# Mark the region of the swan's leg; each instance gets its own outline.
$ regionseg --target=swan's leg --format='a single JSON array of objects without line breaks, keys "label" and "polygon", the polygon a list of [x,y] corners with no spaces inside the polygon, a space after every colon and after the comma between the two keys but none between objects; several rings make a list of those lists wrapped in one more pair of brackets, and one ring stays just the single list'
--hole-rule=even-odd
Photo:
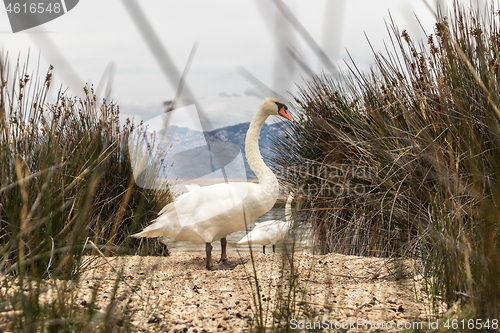
[{"label": "swan's leg", "polygon": [[226,262],[227,260],[226,247],[227,243],[227,239],[225,237],[221,239],[221,258],[219,262]]},{"label": "swan's leg", "polygon": [[222,251],[220,264],[216,265],[212,265],[211,254],[212,247],[210,243],[206,243],[207,259],[207,269],[212,270],[230,270],[234,269],[237,265],[244,264],[249,260],[239,261],[229,261],[227,260],[226,249],[227,242],[226,238],[222,238],[221,241]]},{"label": "swan's leg", "polygon": [[263,253],[265,256],[265,247],[267,246],[263,245]]},{"label": "swan's leg", "polygon": [[273,251],[274,254],[275,252],[275,244],[272,245]]},{"label": "swan's leg", "polygon": [[206,267],[207,269],[211,269],[212,265],[212,261],[211,254],[212,248],[211,244],[207,242],[206,245]]}]

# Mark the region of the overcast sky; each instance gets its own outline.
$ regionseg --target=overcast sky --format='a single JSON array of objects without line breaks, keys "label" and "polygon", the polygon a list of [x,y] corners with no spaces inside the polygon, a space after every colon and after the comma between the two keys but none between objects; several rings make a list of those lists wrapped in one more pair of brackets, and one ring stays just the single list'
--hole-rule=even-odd
[{"label": "overcast sky", "polygon": [[[293,50],[315,73],[330,72],[304,39],[283,17],[271,0],[185,0],[181,1],[139,0],[140,5],[180,72],[184,67],[194,43],[199,43],[186,82],[214,128],[249,121],[259,104],[264,93],[240,73],[242,67],[265,84],[288,98],[287,90],[294,90],[294,85],[302,83],[309,74],[291,61],[287,49]],[[73,95],[82,95],[84,82],[89,82],[97,86],[109,65],[113,64],[115,71],[112,88],[112,98],[120,107],[122,115],[147,120],[163,113],[162,102],[174,98],[175,90],[165,76],[121,0],[81,0],[76,7],[62,16],[41,26],[13,34],[4,8],[0,8],[0,49],[8,52],[12,63],[19,53],[23,62],[30,49],[32,69],[36,67],[39,51],[43,72],[51,63],[55,68],[56,88],[62,84]],[[425,36],[417,22],[415,14],[428,34],[433,31],[434,18],[430,10],[420,0],[315,0],[311,1],[288,0],[284,2],[315,42],[323,48],[334,65],[345,69],[344,61],[349,61],[346,49],[360,68],[367,71],[373,63],[373,54],[366,39],[365,33],[376,51],[381,51],[389,40],[385,24],[389,19],[389,11],[400,30],[407,29],[411,36],[417,39]],[[436,0],[428,0],[432,7],[436,6]],[[450,5],[451,1],[443,1],[442,5]],[[179,117],[178,125],[184,124]]]}]

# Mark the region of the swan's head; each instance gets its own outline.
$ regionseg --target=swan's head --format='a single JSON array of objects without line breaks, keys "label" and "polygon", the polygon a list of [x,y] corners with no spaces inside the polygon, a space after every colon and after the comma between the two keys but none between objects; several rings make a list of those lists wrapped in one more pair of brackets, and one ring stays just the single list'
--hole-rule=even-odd
[{"label": "swan's head", "polygon": [[265,98],[261,104],[261,109],[269,115],[275,115],[283,117],[291,121],[294,121],[291,117],[288,112],[288,108],[283,102],[283,101],[278,98],[272,97],[267,97],[269,98]]}]

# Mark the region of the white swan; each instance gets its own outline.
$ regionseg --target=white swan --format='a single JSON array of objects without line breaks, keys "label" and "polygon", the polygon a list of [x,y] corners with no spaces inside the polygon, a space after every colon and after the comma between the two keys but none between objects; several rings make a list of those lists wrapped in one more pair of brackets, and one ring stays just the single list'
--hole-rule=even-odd
[{"label": "white swan", "polygon": [[239,244],[256,244],[263,245],[263,252],[265,255],[265,249],[266,245],[272,244],[273,248],[273,252],[275,252],[275,245],[285,239],[293,224],[291,209],[291,204],[293,200],[294,196],[292,192],[290,192],[285,207],[285,216],[286,222],[279,220],[271,220],[262,222],[256,225],[253,230],[236,243]]},{"label": "white swan", "polygon": [[[188,192],[182,195],[161,210],[158,218],[154,220],[152,224],[139,233],[132,235],[132,237],[148,237],[169,236],[181,240],[188,240],[193,242],[206,244],[206,267],[211,270],[220,269],[231,269],[244,262],[228,262],[226,252],[226,236],[244,228],[273,207],[279,194],[279,187],[277,179],[271,170],[265,164],[260,153],[258,142],[260,131],[267,118],[271,115],[278,115],[292,121],[287,108],[279,98],[268,97],[264,99],[252,120],[246,135],[245,147],[248,164],[259,180],[259,184],[243,182],[224,183],[201,187],[189,187]],[[212,265],[211,251],[213,246],[209,243],[221,239],[221,265]]]}]

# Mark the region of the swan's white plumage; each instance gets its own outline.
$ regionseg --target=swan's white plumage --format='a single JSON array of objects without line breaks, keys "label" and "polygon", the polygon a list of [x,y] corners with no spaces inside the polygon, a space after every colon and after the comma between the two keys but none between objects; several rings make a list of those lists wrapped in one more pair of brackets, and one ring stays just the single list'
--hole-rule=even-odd
[{"label": "swan's white plumage", "polygon": [[248,130],[245,142],[247,161],[259,180],[259,184],[241,182],[225,183],[202,187],[196,186],[187,186],[188,192],[180,196],[173,202],[166,206],[160,211],[159,216],[152,224],[132,237],[148,237],[169,236],[181,240],[187,240],[197,243],[211,243],[244,228],[273,207],[278,196],[279,186],[276,177],[263,161],[258,145],[258,140],[261,128],[268,116],[280,114],[291,120],[285,109],[278,110],[278,103],[284,103],[276,98],[266,98],[263,102],[254,116]]},{"label": "swan's white plumage", "polygon": [[255,225],[252,231],[242,238],[237,244],[248,244],[269,245],[273,245],[277,244],[285,239],[291,228],[293,223],[291,215],[291,204],[293,200],[293,194],[290,193],[285,206],[285,217],[286,221],[274,220],[265,221]]},{"label": "swan's white plumage", "polygon": [[[196,188],[178,197],[176,201],[168,205],[160,212],[160,216],[149,226],[140,233],[133,236],[140,237],[146,237],[169,236],[181,240],[187,240],[197,243],[210,243],[245,227],[243,216],[243,206],[245,209],[247,221],[253,221],[261,215],[271,209],[274,203],[259,200],[260,189],[258,184],[243,183],[225,183]],[[215,223],[218,221],[225,221],[225,223]]]},{"label": "swan's white plumage", "polygon": [[256,224],[253,230],[236,243],[239,244],[247,244],[270,245],[274,245],[278,243],[284,239],[289,230],[288,224],[286,222],[279,220],[269,220],[264,222]]}]

